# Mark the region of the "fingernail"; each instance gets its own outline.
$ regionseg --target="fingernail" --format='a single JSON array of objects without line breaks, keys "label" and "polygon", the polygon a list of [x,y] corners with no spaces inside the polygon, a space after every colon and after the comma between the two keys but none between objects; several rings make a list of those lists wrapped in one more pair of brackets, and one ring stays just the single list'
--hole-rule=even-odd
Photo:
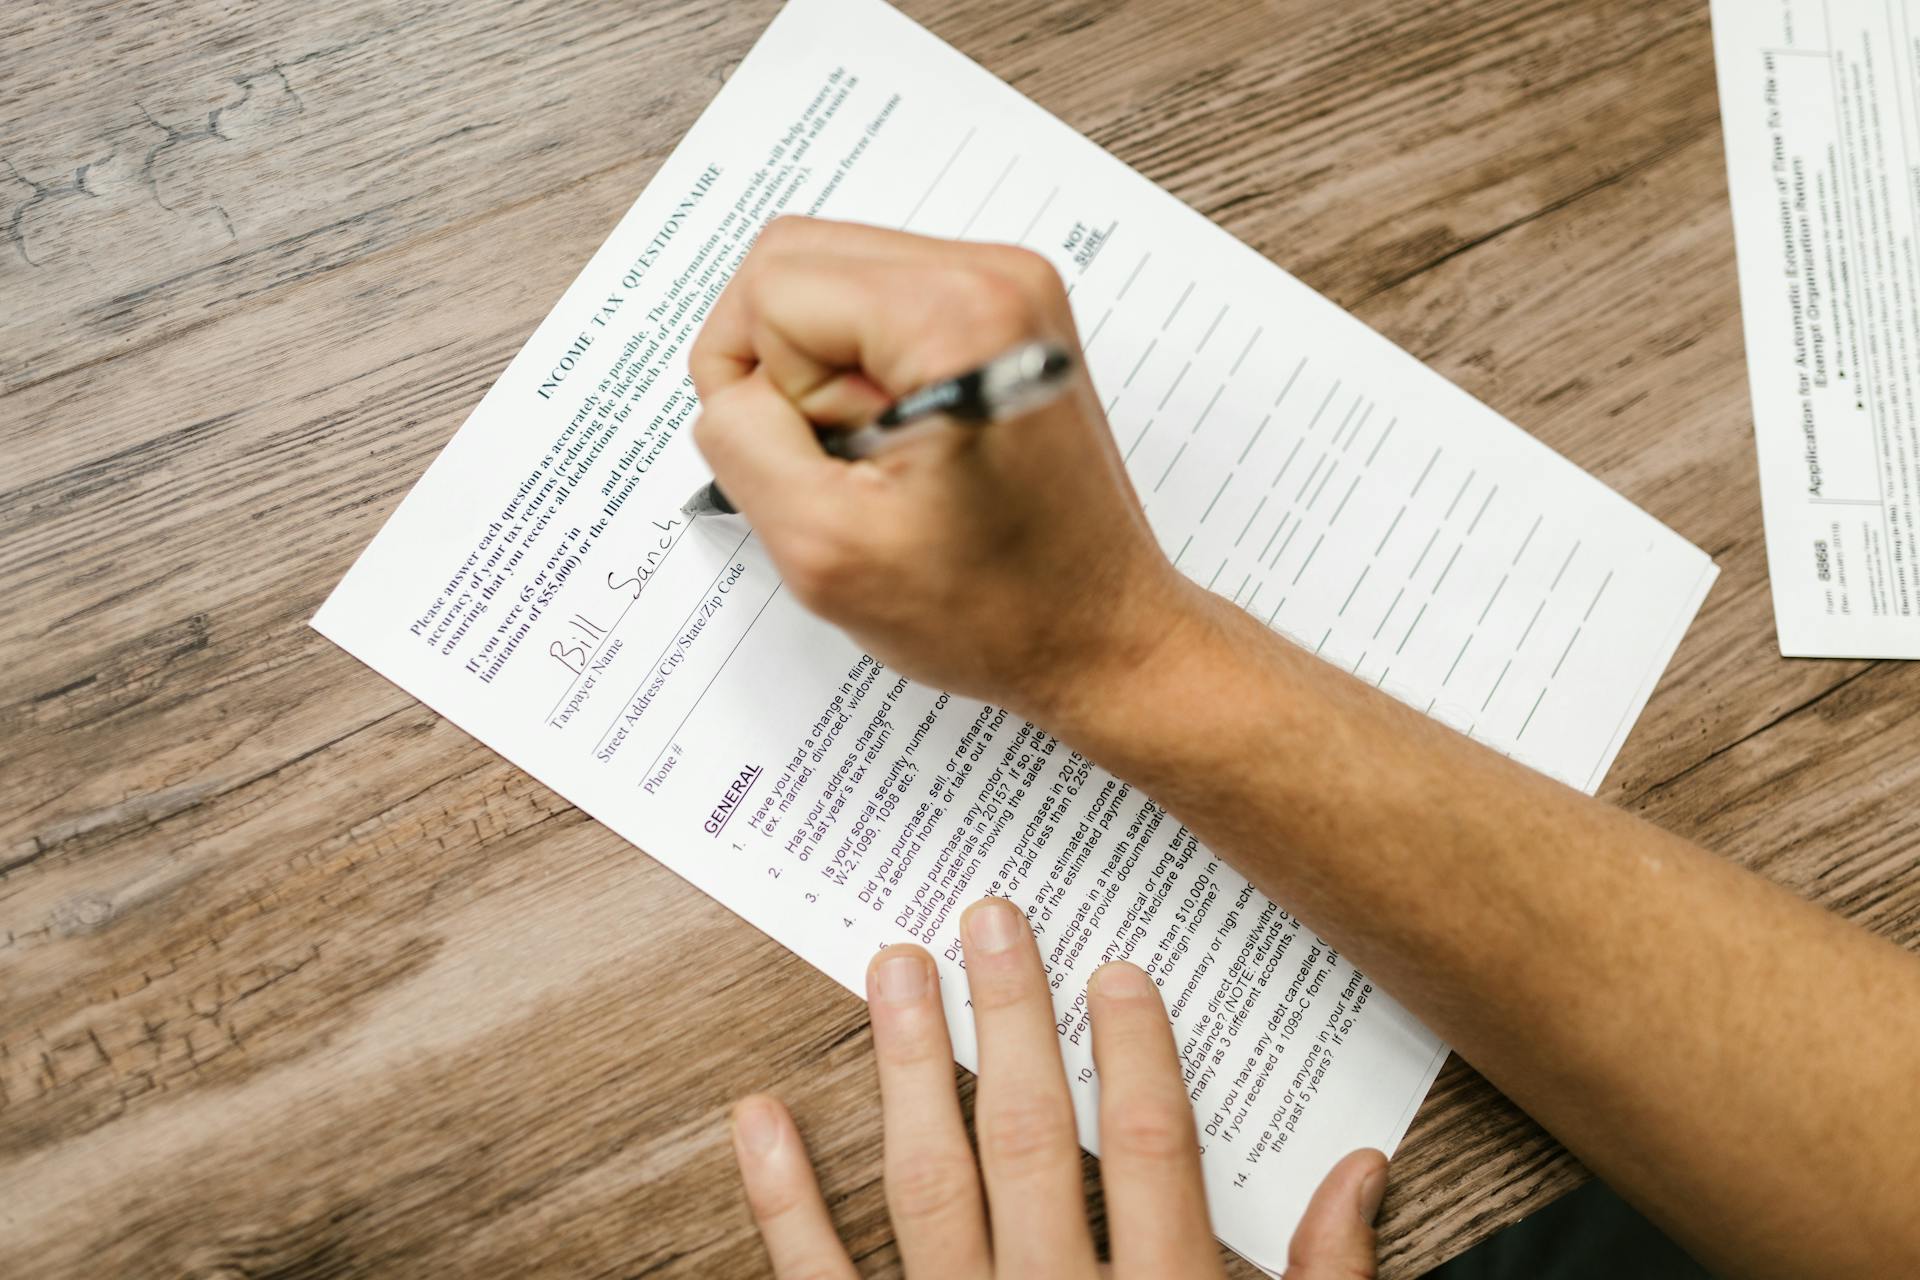
[{"label": "fingernail", "polygon": [[780,1138],[781,1121],[773,1105],[765,1100],[753,1100],[739,1106],[735,1111],[734,1124],[736,1142],[744,1153],[758,1157],[765,1156],[773,1150]]},{"label": "fingernail", "polygon": [[963,920],[967,946],[976,953],[993,954],[1006,951],[1017,945],[1027,928],[1024,917],[1006,900],[988,898],[981,901],[969,910]]},{"label": "fingernail", "polygon": [[1383,1166],[1368,1174],[1359,1187],[1357,1209],[1362,1220],[1370,1225],[1374,1223],[1380,1210],[1387,1184],[1387,1171]]},{"label": "fingernail", "polygon": [[911,952],[902,952],[883,957],[874,968],[872,976],[872,993],[875,998],[893,1004],[909,1003],[923,998],[928,991],[927,966],[923,957]]},{"label": "fingernail", "polygon": [[1153,993],[1153,984],[1147,975],[1137,967],[1123,962],[1114,962],[1103,966],[1094,976],[1099,995],[1110,998],[1133,999],[1144,997]]}]

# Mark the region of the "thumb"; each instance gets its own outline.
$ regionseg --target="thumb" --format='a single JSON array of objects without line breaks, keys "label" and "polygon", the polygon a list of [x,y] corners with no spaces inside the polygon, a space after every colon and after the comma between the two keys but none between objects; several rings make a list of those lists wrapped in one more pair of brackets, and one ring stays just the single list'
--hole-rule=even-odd
[{"label": "thumb", "polygon": [[1314,1194],[1291,1239],[1285,1276],[1290,1280],[1374,1280],[1377,1262],[1373,1223],[1386,1188],[1387,1158],[1378,1150],[1362,1149],[1343,1158],[1328,1174]]}]

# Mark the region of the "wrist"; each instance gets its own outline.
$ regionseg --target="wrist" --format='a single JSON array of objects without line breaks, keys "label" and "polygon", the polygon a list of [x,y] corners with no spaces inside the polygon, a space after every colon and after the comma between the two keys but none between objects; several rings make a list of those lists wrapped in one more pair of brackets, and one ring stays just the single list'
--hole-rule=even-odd
[{"label": "wrist", "polygon": [[[1252,648],[1264,648],[1275,639],[1228,601],[1206,590],[1162,561],[1155,571],[1126,586],[1103,591],[1099,621],[1046,688],[1029,714],[1037,724],[1096,762],[1139,785],[1152,787],[1158,774],[1203,750],[1214,735],[1196,709],[1222,707],[1223,691],[1234,686]],[[1251,638],[1244,634],[1249,626],[1261,634]]]}]

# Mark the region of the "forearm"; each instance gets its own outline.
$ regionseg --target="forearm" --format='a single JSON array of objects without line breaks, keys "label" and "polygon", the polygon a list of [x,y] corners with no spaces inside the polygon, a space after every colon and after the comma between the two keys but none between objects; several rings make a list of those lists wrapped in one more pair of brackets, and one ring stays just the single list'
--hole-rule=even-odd
[{"label": "forearm", "polygon": [[1062,706],[1056,730],[1087,754],[1154,794],[1216,851],[1356,961],[1574,1151],[1704,1256],[1741,1273],[1880,1272],[1896,1257],[1920,1259],[1912,1196],[1919,1184],[1920,960],[1673,836],[1500,757],[1282,641],[1223,600],[1182,595],[1172,615],[1179,620],[1137,673]]}]

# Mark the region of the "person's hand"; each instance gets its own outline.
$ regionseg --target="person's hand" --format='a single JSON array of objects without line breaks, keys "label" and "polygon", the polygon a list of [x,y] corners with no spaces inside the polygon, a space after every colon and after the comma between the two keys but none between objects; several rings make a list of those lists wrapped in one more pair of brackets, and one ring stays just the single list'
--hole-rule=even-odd
[{"label": "person's hand", "polygon": [[[934,961],[917,946],[889,947],[868,968],[868,994],[883,1103],[885,1191],[903,1266],[913,1280],[1030,1277],[1067,1280],[1101,1274],[1086,1218],[1076,1128],[1042,963],[1025,919],[1012,903],[989,897],[967,911],[961,926],[980,1058],[975,1113],[977,1161],[961,1115]],[[1184,1280],[1225,1274],[1209,1225],[1194,1120],[1182,1079],[1178,1054],[1157,988],[1140,968],[1118,961],[1099,969],[1088,988],[1100,1092],[1101,1171],[1116,1280]],[[782,1103],[756,1094],[734,1107],[734,1144],[749,1202],[778,1280],[847,1280],[858,1275],[832,1224],[799,1132]],[[1372,1219],[1384,1190],[1386,1161],[1377,1151],[1360,1151],[1341,1161],[1319,1188],[1293,1238],[1286,1274],[1293,1280],[1365,1280],[1376,1272]]]},{"label": "person's hand", "polygon": [[953,424],[870,459],[848,464],[820,449],[813,427],[862,425],[899,395],[977,366],[1019,343],[1044,338],[1080,355],[1063,286],[1046,259],[1020,248],[934,240],[870,227],[787,217],[768,226],[717,303],[690,353],[690,371],[702,403],[695,437],[727,495],[751,521],[796,597],[902,673],[1048,722],[1080,693],[1135,667],[1166,641],[1175,601],[1193,592],[1160,550],[1145,520],[1082,362],[1067,392],[1044,409],[978,428]]}]

